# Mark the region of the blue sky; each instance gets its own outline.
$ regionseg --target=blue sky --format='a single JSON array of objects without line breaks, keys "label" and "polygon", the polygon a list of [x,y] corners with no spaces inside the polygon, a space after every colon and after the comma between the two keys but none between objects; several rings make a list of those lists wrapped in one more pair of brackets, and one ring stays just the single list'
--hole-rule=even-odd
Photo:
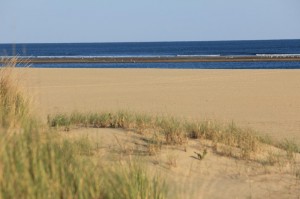
[{"label": "blue sky", "polygon": [[120,42],[143,41],[196,41],[219,40],[241,40],[264,39],[300,39],[300,0],[176,0],[63,0],[0,0],[0,43],[24,43],[59,42]]}]

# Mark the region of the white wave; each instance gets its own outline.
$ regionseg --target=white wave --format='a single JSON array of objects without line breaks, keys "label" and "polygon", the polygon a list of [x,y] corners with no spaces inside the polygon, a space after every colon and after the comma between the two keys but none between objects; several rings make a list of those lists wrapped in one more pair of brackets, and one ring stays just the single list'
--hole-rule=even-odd
[{"label": "white wave", "polygon": [[0,58],[11,58],[16,57],[22,59],[27,59],[32,58],[39,59],[81,59],[79,58],[83,59],[88,58],[88,59],[93,58],[153,58],[170,57],[174,57],[176,56],[168,55],[162,55],[158,56],[154,55],[123,55],[109,56],[103,55],[105,56],[0,56]]},{"label": "white wave", "polygon": [[219,57],[222,55],[218,54],[214,54],[216,55],[177,55],[177,57]]},{"label": "white wave", "polygon": [[294,58],[300,57],[300,54],[256,54],[256,56],[263,57],[268,57],[272,58],[281,57],[293,58],[296,57]]},{"label": "white wave", "polygon": [[108,56],[104,55],[98,56],[80,56],[82,55],[76,56],[0,56],[0,59],[4,59],[16,57],[20,59],[94,59],[117,58],[133,58],[131,59],[138,58],[168,58],[177,57],[188,58],[197,57],[201,58],[210,57],[221,57],[228,58],[249,57],[257,57],[278,58],[299,58],[300,54],[266,54],[246,55],[223,55],[225,56],[218,54],[212,54],[210,55],[158,55],[114,55],[112,56],[108,55]]}]

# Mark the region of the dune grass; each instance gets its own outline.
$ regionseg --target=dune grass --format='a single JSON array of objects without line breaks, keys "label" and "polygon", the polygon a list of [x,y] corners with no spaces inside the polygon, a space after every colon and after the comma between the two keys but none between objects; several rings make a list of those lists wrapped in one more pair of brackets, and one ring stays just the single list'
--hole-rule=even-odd
[{"label": "dune grass", "polygon": [[12,70],[14,70],[16,62],[15,58],[8,62],[6,67],[1,68],[0,75],[0,104],[1,108],[0,115],[0,123],[1,127],[8,129],[16,127],[23,125],[23,126],[27,123],[31,123],[27,121],[33,118],[29,117],[30,113],[29,107],[30,105],[29,99],[22,96],[22,91],[17,85],[17,80],[13,76]]},{"label": "dune grass", "polygon": [[[18,81],[13,78],[13,71],[16,63],[15,59],[8,61],[5,67],[0,68],[0,199],[13,198],[129,198],[137,198],[141,199],[156,198],[165,198],[167,189],[163,182],[157,178],[151,176],[146,173],[146,169],[139,164],[130,163],[127,167],[122,169],[117,163],[111,166],[110,169],[103,169],[103,166],[92,162],[89,157],[93,149],[88,140],[70,141],[63,138],[58,134],[52,131],[48,130],[39,123],[30,112],[30,100],[25,96],[16,83]],[[127,127],[128,121],[116,120],[112,125],[123,127]],[[70,122],[78,124],[84,120],[78,115],[73,115]],[[64,117],[60,116],[57,120],[60,125],[67,124]],[[94,121],[91,117],[89,121],[85,121],[84,124]]]},{"label": "dune grass", "polygon": [[[163,144],[168,145],[184,145],[188,139],[199,139],[212,141],[215,150],[221,154],[238,158],[251,160],[255,156],[256,152],[260,151],[262,145],[271,145],[285,150],[289,158],[293,157],[295,153],[299,153],[299,146],[292,141],[285,140],[280,142],[272,140],[271,138],[264,136],[249,128],[243,128],[239,127],[233,122],[226,124],[222,124],[215,121],[198,121],[192,122],[185,120],[180,120],[173,117],[167,117],[151,116],[143,114],[139,114],[126,111],[121,111],[117,112],[91,113],[83,113],[75,112],[71,114],[59,114],[48,117],[48,122],[51,127],[62,128],[68,129],[75,127],[112,128],[119,128],[134,131],[140,134],[145,134],[150,132],[154,135],[158,134],[164,137]],[[153,149],[153,141],[151,146]]]},{"label": "dune grass", "polygon": [[172,145],[182,145],[186,143],[188,139],[204,139],[213,141],[216,144],[223,144],[230,147],[237,148],[240,150],[240,157],[245,158],[249,158],[251,153],[258,151],[261,140],[260,138],[253,130],[240,128],[233,123],[227,125],[223,125],[216,122],[208,121],[194,122],[190,122],[183,120],[179,120],[172,117],[153,117],[124,111],[120,111],[115,113],[101,113],[97,114],[93,113],[87,113],[85,114],[77,112],[69,115],[65,114],[59,114],[52,117],[48,116],[48,122],[51,127],[62,127],[68,129],[74,127],[114,128],[119,128],[132,130],[141,134],[149,132],[158,133],[164,137],[163,144]]}]

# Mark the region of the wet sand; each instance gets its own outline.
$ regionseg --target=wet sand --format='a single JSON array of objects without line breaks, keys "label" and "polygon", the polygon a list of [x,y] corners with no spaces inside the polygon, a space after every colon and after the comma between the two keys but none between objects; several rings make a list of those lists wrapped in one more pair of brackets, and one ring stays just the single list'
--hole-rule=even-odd
[{"label": "wet sand", "polygon": [[250,127],[279,139],[288,138],[300,141],[300,70],[198,70],[134,69],[20,69],[26,90],[34,95],[36,110],[46,121],[47,114],[54,114],[59,112],[86,111],[107,111],[126,110],[142,112],[153,114],[164,114],[191,119],[214,119],[224,122],[234,121],[240,125]]},{"label": "wet sand", "polygon": [[[257,55],[253,56],[166,56],[158,57],[160,56],[154,57],[92,57],[94,56],[88,57],[50,57],[52,58],[46,57],[33,57],[25,58],[19,57],[17,61],[21,63],[33,63],[31,64],[38,63],[167,63],[198,62],[272,62],[276,61],[276,62],[280,61],[284,62],[289,61],[295,61],[300,62],[300,55]],[[5,63],[6,59],[0,59],[0,64]]]}]

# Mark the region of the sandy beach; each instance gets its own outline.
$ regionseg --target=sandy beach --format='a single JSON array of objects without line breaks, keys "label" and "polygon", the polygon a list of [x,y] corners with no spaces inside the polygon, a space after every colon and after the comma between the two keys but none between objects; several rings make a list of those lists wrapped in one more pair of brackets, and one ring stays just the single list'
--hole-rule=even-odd
[{"label": "sandy beach", "polygon": [[300,142],[300,70],[188,70],[140,69],[39,69],[30,68],[22,70],[22,78],[25,82],[25,90],[33,94],[37,112],[44,118],[49,114],[64,112],[80,111],[89,112],[126,110],[154,114],[169,115],[192,120],[197,119],[211,119],[223,122],[229,122],[233,121],[240,125],[252,128],[279,139],[284,138],[294,139]]},{"label": "sandy beach", "polygon": [[[249,127],[282,141],[286,138],[300,143],[300,70],[186,70],[144,69],[43,69],[27,68],[19,70],[24,90],[33,95],[35,111],[45,122],[48,114],[79,112],[96,112],[125,110],[148,114],[173,116],[190,120],[207,119],[215,120],[226,123],[234,122],[243,127]],[[148,140],[153,139],[153,134],[138,134],[130,129],[90,128],[73,128],[59,133],[68,140],[83,140],[87,138],[91,141],[92,145],[100,148],[91,158],[111,166],[118,162],[122,165],[129,160],[136,158],[147,166],[147,171],[154,175],[158,174],[169,186],[169,198],[232,198],[299,198],[299,154],[295,153],[292,159],[287,159],[287,152],[281,152],[272,146],[263,146],[252,155],[259,159],[248,160],[241,158],[235,158],[230,155],[226,154],[226,149],[219,145],[215,148],[211,141],[199,139],[190,139],[183,145],[164,145],[156,152],[149,154],[150,146]],[[207,148],[207,156],[200,162],[195,153],[200,153]]]}]

